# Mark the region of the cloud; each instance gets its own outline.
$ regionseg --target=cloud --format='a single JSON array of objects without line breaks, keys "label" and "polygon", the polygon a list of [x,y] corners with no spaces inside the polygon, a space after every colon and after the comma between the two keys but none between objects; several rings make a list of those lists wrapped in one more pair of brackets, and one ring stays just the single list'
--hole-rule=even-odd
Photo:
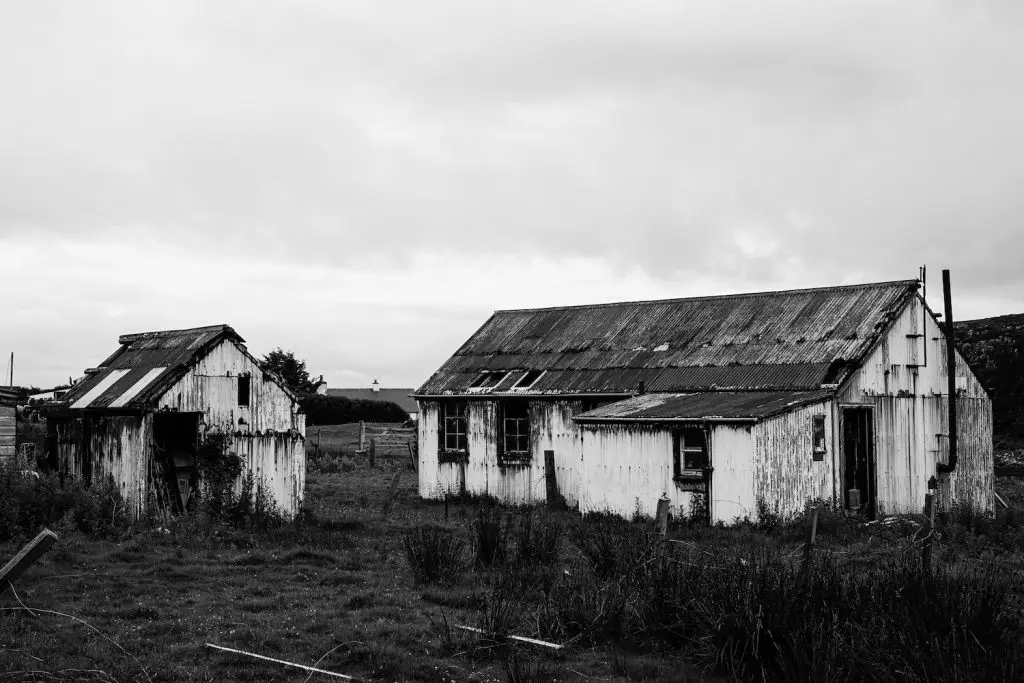
[{"label": "cloud", "polygon": [[[521,300],[531,305],[660,296],[911,277],[920,263],[949,268],[971,311],[1024,308],[1024,271],[1017,267],[1024,202],[1016,186],[1024,168],[1020,121],[1024,115],[1024,14],[1015,3],[750,1],[520,4],[465,2],[322,2],[286,3],[32,2],[12,8],[0,28],[0,159],[0,249],[35,259],[0,274],[0,285],[36,283],[19,296],[19,324],[45,331],[37,368],[80,353],[67,342],[68,331],[108,320],[94,343],[105,351],[116,334],[148,326],[193,325],[206,314],[228,312],[242,334],[276,346],[273,311],[303,311],[284,326],[329,372],[382,374],[394,364],[403,378],[425,375],[493,309],[520,301],[523,271],[549,284]],[[332,287],[378,288],[380,300],[340,307],[353,317],[374,310],[390,339],[431,339],[422,356],[398,362],[399,345],[377,349],[322,297]],[[377,280],[351,282],[352,273],[372,273]],[[460,296],[474,298],[471,310],[454,304]],[[457,326],[439,312],[460,310]]]}]

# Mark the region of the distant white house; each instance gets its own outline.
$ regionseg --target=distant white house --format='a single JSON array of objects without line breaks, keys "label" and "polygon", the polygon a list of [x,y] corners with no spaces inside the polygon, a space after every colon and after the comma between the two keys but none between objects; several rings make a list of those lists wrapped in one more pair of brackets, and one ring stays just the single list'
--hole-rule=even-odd
[{"label": "distant white house", "polygon": [[414,388],[382,388],[375,378],[370,388],[348,388],[326,389],[326,395],[333,397],[342,397],[350,399],[357,399],[392,402],[396,404],[408,413],[413,421],[418,420],[419,409],[417,401],[410,396],[414,393]]}]

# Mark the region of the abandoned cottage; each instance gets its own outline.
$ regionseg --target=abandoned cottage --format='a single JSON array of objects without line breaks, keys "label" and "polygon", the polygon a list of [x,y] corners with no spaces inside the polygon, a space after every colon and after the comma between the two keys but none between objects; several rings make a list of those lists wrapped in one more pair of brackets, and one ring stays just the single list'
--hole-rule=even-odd
[{"label": "abandoned cottage", "polygon": [[992,402],[961,355],[955,351],[956,456],[950,456],[947,349],[943,328],[920,294],[917,280],[751,294],[496,312],[415,394],[420,405],[419,494],[427,499],[460,492],[491,495],[509,504],[561,499],[580,510],[653,515],[659,498],[668,497],[674,514],[724,522],[757,517],[759,509],[787,514],[819,499],[865,514],[920,512],[930,485],[936,487],[940,506],[966,502],[987,511],[993,509]]},{"label": "abandoned cottage", "polygon": [[196,460],[201,443],[217,434],[243,462],[243,474],[248,471],[272,491],[277,505],[288,516],[298,513],[303,497],[305,476],[305,419],[296,397],[277,376],[263,371],[255,358],[247,351],[242,338],[228,325],[124,335],[119,338],[120,348],[48,408],[48,435],[54,468],[92,482],[112,477],[138,516],[150,500],[167,496],[167,504],[180,512],[199,484]]}]

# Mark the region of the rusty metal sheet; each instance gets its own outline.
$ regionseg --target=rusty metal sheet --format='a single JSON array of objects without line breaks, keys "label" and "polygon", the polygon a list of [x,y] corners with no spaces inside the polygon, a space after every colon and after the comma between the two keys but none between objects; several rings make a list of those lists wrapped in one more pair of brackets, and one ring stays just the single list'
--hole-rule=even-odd
[{"label": "rusty metal sheet", "polygon": [[183,374],[204,352],[223,339],[230,338],[240,342],[245,342],[229,325],[216,326],[125,335],[119,338],[120,347],[84,380],[72,387],[58,402],[63,405],[88,409],[115,407],[128,409],[145,407],[172,381]]},{"label": "rusty metal sheet", "polygon": [[917,280],[750,294],[556,308],[497,311],[415,394],[422,396],[463,394],[483,370],[548,370],[535,387],[541,393],[607,392],[618,393],[635,391],[640,378],[665,390],[698,390],[712,387],[757,389],[816,389],[823,383],[839,382],[864,357],[917,290]]},{"label": "rusty metal sheet", "polygon": [[646,421],[698,419],[733,419],[742,420],[759,419],[789,411],[797,407],[827,399],[832,395],[828,391],[726,392],[717,391],[686,394],[648,394],[602,406],[573,418],[578,422],[613,420],[642,420]]}]

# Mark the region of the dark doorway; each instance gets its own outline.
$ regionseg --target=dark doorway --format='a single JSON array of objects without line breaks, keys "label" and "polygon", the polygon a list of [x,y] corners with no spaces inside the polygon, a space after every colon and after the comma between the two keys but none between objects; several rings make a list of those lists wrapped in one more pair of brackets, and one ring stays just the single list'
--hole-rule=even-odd
[{"label": "dark doorway", "polygon": [[188,508],[188,504],[193,495],[197,481],[196,470],[196,461],[198,442],[199,413],[159,413],[154,415],[154,481],[157,485],[157,496],[161,498],[161,503],[168,505],[175,514],[181,514]]},{"label": "dark doorway", "polygon": [[875,459],[873,417],[872,409],[867,407],[842,408],[842,432],[844,463],[844,503],[847,510],[864,515],[873,520],[876,515],[876,497],[877,493]]}]

